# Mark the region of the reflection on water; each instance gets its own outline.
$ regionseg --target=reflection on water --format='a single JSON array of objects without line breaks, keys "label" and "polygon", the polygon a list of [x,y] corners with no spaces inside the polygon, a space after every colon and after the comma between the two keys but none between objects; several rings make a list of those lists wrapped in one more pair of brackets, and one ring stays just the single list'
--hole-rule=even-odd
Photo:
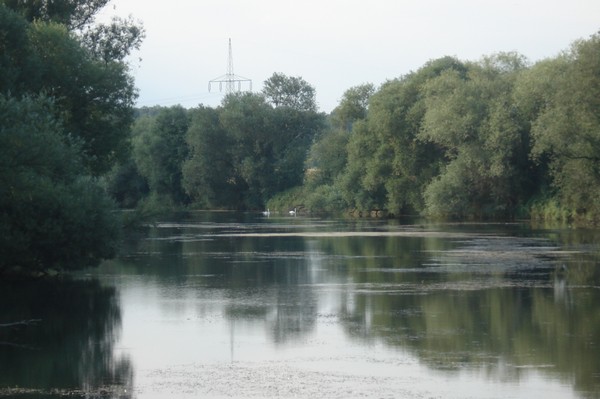
[{"label": "reflection on water", "polygon": [[14,324],[0,329],[0,364],[2,368],[0,375],[0,396],[39,398],[66,396],[94,397],[110,393],[128,398],[127,388],[132,386],[133,370],[127,356],[116,356],[114,345],[118,335],[121,316],[115,289],[100,286],[98,281],[43,281],[2,283],[0,289],[0,324]]},{"label": "reflection on water", "polygon": [[[35,361],[27,350],[18,349],[8,361],[17,365],[13,372],[0,376],[0,386],[56,387],[119,384],[142,398],[218,396],[249,397],[497,397],[591,398],[600,396],[600,305],[599,233],[595,231],[543,230],[521,225],[422,225],[383,221],[333,221],[227,213],[200,213],[181,222],[169,221],[150,228],[144,237],[128,240],[120,257],[90,272],[99,284],[86,280],[46,294],[13,314],[9,319],[54,318],[30,313],[47,297],[56,297],[57,304],[83,298],[75,315],[57,312],[54,330],[15,343],[53,348]],[[61,372],[61,381],[42,365],[63,357],[71,353],[77,366]],[[41,363],[39,372],[19,365],[33,361]],[[53,331],[64,331],[61,340],[50,340]],[[66,320],[88,320],[69,328]],[[70,293],[80,283],[83,294]]]}]

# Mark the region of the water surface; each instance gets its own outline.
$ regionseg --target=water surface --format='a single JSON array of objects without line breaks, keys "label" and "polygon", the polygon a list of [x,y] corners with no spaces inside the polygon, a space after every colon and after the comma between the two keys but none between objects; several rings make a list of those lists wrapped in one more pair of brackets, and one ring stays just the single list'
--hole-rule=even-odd
[{"label": "water surface", "polygon": [[30,325],[0,330],[0,394],[27,397],[59,396],[69,393],[90,397],[170,398],[175,397],[302,397],[511,398],[590,398],[600,396],[600,279],[598,251],[599,230],[536,229],[524,224],[420,224],[391,221],[348,221],[226,213],[195,213],[182,220],[167,220],[127,239],[121,255],[97,269],[78,274],[74,281],[24,283],[2,286],[0,323],[16,320],[40,320]]}]

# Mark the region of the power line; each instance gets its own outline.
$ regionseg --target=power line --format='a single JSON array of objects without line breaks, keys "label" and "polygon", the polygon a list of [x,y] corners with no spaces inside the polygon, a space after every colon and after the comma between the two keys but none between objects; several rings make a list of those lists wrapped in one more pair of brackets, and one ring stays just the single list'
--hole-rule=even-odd
[{"label": "power line", "polygon": [[229,37],[229,46],[228,63],[227,70],[226,74],[213,79],[209,81],[208,86],[208,90],[210,93],[212,84],[219,84],[219,91],[223,91],[223,84],[225,84],[225,93],[229,94],[242,91],[242,86],[247,83],[249,84],[249,88],[248,92],[252,90],[252,82],[250,79],[234,74],[233,65],[233,61],[231,40]]}]

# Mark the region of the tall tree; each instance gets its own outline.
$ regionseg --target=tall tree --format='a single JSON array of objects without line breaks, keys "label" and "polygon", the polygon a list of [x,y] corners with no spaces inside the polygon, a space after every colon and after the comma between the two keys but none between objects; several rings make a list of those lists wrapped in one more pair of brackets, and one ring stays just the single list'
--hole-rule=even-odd
[{"label": "tall tree", "polygon": [[512,105],[512,94],[516,78],[526,65],[526,61],[518,54],[500,54],[483,59],[480,63],[470,65],[466,75],[451,70],[428,82],[426,90],[426,111],[420,138],[444,147],[449,164],[424,192],[428,213],[446,216],[490,216],[511,217],[517,206],[527,200],[523,193],[527,185],[522,176],[528,174],[527,163],[521,161],[527,158],[527,141],[526,126]]},{"label": "tall tree", "polygon": [[188,149],[185,138],[189,125],[189,118],[186,110],[181,105],[162,109],[156,117],[154,123],[150,125],[150,129],[144,131],[133,139],[133,154],[135,162],[141,175],[147,179],[150,190],[154,193],[170,200],[174,204],[186,204],[188,198],[182,185],[182,166],[188,155]]},{"label": "tall tree", "polygon": [[301,184],[304,174],[304,164],[308,150],[315,137],[319,135],[324,126],[324,116],[312,111],[303,111],[288,107],[272,108],[263,95],[250,93],[227,95],[220,108],[214,110],[201,107],[192,111],[192,122],[187,134],[187,141],[190,148],[190,158],[185,162],[183,172],[185,189],[199,205],[223,208],[252,209],[262,208],[268,199],[277,193]]},{"label": "tall tree", "polygon": [[417,71],[400,78],[385,83],[369,99],[369,106],[366,118],[363,122],[355,123],[349,138],[347,167],[342,179],[344,186],[343,192],[348,203],[360,210],[385,209],[394,214],[422,211],[424,206],[422,196],[423,188],[437,172],[443,152],[438,145],[419,139],[422,122],[425,113],[424,92],[427,82],[435,78],[446,71],[464,72],[465,66],[454,58],[447,57],[432,61]]},{"label": "tall tree", "polygon": [[183,165],[183,187],[196,205],[209,208],[234,209],[239,207],[243,200],[243,192],[248,188],[236,173],[233,155],[235,144],[233,138],[222,126],[219,119],[219,110],[202,106],[191,111],[192,115],[189,129],[186,134],[186,141],[189,147],[190,155]]},{"label": "tall tree", "polygon": [[554,188],[560,203],[578,217],[600,219],[600,207],[597,200],[600,196],[600,59],[600,34],[595,34],[588,39],[576,42],[569,51],[556,59],[542,62],[534,66],[530,74],[520,81],[521,87],[519,101],[535,113],[532,125],[533,146],[532,155],[536,161],[542,164],[547,161],[549,165]]},{"label": "tall tree", "polygon": [[[32,270],[42,270],[49,267],[69,269],[86,267],[114,254],[118,232],[118,217],[111,211],[114,206],[91,175],[98,175],[109,169],[120,154],[126,153],[129,127],[132,120],[132,107],[136,93],[123,58],[112,52],[110,57],[101,57],[85,45],[82,34],[84,29],[91,29],[92,18],[106,2],[102,0],[70,1],[18,1],[6,0],[0,2],[0,187],[1,270],[21,267]],[[122,49],[122,54],[140,43],[137,39],[128,42]],[[143,30],[133,33],[141,40]],[[120,33],[113,35],[115,43]]]},{"label": "tall tree", "polygon": [[[137,94],[124,57],[140,45],[143,35],[143,29],[129,22],[113,23],[113,29],[95,41],[73,33],[70,26],[63,20],[84,18],[83,14],[97,12],[99,3],[90,1],[36,2],[10,2],[17,11],[12,10],[5,4],[0,4],[0,17],[8,23],[0,25],[0,36],[8,40],[0,40],[0,47],[7,49],[1,65],[0,91],[15,96],[44,92],[56,99],[57,111],[67,130],[82,140],[82,148],[86,155],[85,163],[91,173],[98,175],[108,170],[117,159],[124,156],[128,148],[127,143],[128,130],[133,120],[133,105]],[[18,16],[18,11],[27,15],[35,11],[41,13],[46,17],[33,16],[30,23]],[[59,7],[64,16],[56,17]],[[90,27],[88,33],[97,28]],[[76,15],[67,12],[80,13]]]}]

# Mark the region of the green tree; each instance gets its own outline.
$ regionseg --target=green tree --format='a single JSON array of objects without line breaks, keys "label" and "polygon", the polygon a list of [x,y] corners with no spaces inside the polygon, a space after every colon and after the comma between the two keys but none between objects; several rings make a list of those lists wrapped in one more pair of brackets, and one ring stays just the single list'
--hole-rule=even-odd
[{"label": "green tree", "polygon": [[481,217],[485,216],[512,217],[518,204],[523,204],[528,198],[524,195],[530,182],[524,177],[529,174],[527,158],[528,133],[526,126],[513,104],[512,96],[516,79],[526,65],[526,61],[518,54],[500,54],[483,59],[479,64],[471,64],[465,75],[451,69],[427,84],[425,94],[426,112],[424,116],[420,139],[435,143],[443,148],[450,163],[424,192],[428,214],[464,217],[471,216]]},{"label": "green tree", "polygon": [[128,209],[132,209],[136,207],[144,197],[148,195],[149,191],[148,183],[145,178],[141,176],[133,158],[130,158],[123,162],[120,162],[113,167],[110,172],[103,176],[103,182],[107,192],[118,204],[121,208]]},{"label": "green tree", "polygon": [[310,174],[306,177],[310,179],[307,183],[314,186],[326,184],[333,184],[338,176],[343,172],[347,162],[347,146],[349,139],[349,134],[345,131],[337,129],[330,129],[322,134],[322,135],[311,147],[306,164]]},{"label": "green tree", "polygon": [[14,10],[24,17],[27,21],[32,22],[36,21],[53,22],[66,26],[70,30],[77,29],[81,29],[93,22],[95,15],[111,0],[2,0],[2,3],[9,8]]},{"label": "green tree", "polygon": [[333,125],[337,128],[348,131],[352,131],[352,126],[355,121],[365,119],[367,115],[369,101],[371,97],[375,92],[374,84],[369,83],[349,88],[343,95],[339,105],[332,111],[331,117],[333,121]]},{"label": "green tree", "polygon": [[464,72],[465,66],[453,58],[446,57],[441,59],[432,61],[417,71],[400,78],[385,83],[369,99],[369,106],[366,118],[363,122],[354,124],[349,141],[347,166],[342,178],[344,197],[349,204],[361,211],[369,211],[375,209],[384,209],[396,214],[419,212],[423,210],[422,191],[436,174],[444,154],[443,150],[436,144],[419,138],[423,118],[425,113],[424,92],[427,82],[446,71]]},{"label": "green tree", "polygon": [[[125,156],[128,149],[127,140],[129,128],[133,120],[132,106],[137,95],[132,77],[128,73],[128,66],[122,59],[139,45],[143,36],[143,29],[125,21],[113,23],[110,29],[95,42],[72,32],[71,20],[89,23],[91,17],[84,16],[98,11],[99,3],[93,1],[81,2],[8,2],[0,4],[0,17],[4,23],[0,27],[0,46],[5,51],[0,60],[1,92],[17,96],[44,93],[55,98],[57,115],[70,133],[82,139],[82,148],[85,155],[85,164],[91,172],[97,175],[109,170],[115,161]],[[19,12],[30,19],[31,23],[19,16]],[[92,49],[85,45],[95,43]],[[88,33],[97,28],[89,27]],[[76,13],[69,16],[68,12]]]},{"label": "green tree", "polygon": [[[329,117],[331,127],[318,137],[312,145],[306,161],[307,171],[304,182],[307,189],[306,207],[314,211],[340,212],[340,210],[349,206],[356,207],[356,201],[358,197],[353,194],[354,182],[351,178],[345,180],[341,178],[348,162],[348,146],[353,126],[356,122],[362,121],[367,117],[368,105],[370,98],[375,90],[372,84],[365,84],[348,89],[344,94],[339,106],[335,108]],[[353,173],[360,173],[356,169]],[[357,165],[359,169],[363,166]]]},{"label": "green tree", "polygon": [[70,138],[61,125],[53,116],[55,112],[51,101],[47,99],[26,97],[20,100],[0,95],[0,194],[0,272],[18,266],[30,271],[42,271],[48,268],[73,269],[96,265],[100,260],[114,255],[119,233],[118,219],[111,212],[114,206],[94,179],[81,174],[81,149],[76,139]]},{"label": "green tree", "polygon": [[0,91],[4,93],[13,93],[22,92],[25,79],[35,72],[35,66],[28,59],[29,48],[28,29],[28,23],[16,13],[0,3]]},{"label": "green tree", "polygon": [[262,92],[268,103],[276,107],[289,107],[301,111],[317,111],[316,96],[315,90],[310,84],[300,77],[290,77],[280,73],[274,73],[271,77],[264,82],[264,86]]},{"label": "green tree", "polygon": [[313,111],[299,110],[288,106],[273,108],[262,94],[238,93],[227,96],[220,107],[214,110],[201,107],[194,111],[187,139],[191,154],[183,167],[184,187],[198,205],[222,208],[251,209],[263,208],[267,200],[277,193],[301,184],[304,176],[304,165],[309,147],[324,128],[324,116]]},{"label": "green tree", "polygon": [[231,158],[234,168],[234,181],[242,190],[242,199],[237,208],[251,208],[255,209],[262,208],[265,201],[269,196],[270,185],[273,174],[271,168],[274,155],[272,149],[272,142],[273,134],[270,128],[269,116],[272,109],[266,102],[262,95],[247,93],[228,95],[223,101],[220,111],[219,119],[222,127],[232,141]]},{"label": "green tree", "polygon": [[576,42],[570,50],[556,59],[536,64],[529,75],[522,80],[518,99],[523,106],[532,113],[532,156],[540,165],[548,164],[553,187],[558,201],[576,217],[599,220],[600,208],[597,201],[600,196],[600,99],[600,34],[595,34],[588,39]]},{"label": "green tree", "polygon": [[386,198],[385,188],[382,181],[390,174],[381,169],[377,170],[379,160],[375,155],[380,147],[378,143],[369,130],[368,122],[364,121],[360,121],[355,123],[347,146],[348,158],[346,169],[340,179],[343,200],[351,207],[361,211],[369,211],[375,209],[384,209]]},{"label": "green tree", "polygon": [[186,135],[186,141],[189,147],[190,155],[183,165],[183,187],[196,205],[200,207],[234,209],[238,208],[243,200],[242,193],[248,188],[237,174],[232,155],[235,146],[233,138],[221,125],[219,118],[219,110],[202,106],[193,110],[190,125]]},{"label": "green tree", "polygon": [[149,129],[143,131],[133,138],[133,156],[139,172],[147,181],[151,192],[158,196],[166,199],[175,205],[187,204],[188,198],[182,185],[182,166],[188,155],[188,149],[185,138],[189,125],[189,119],[187,111],[182,106],[174,106],[169,108],[163,108],[155,118]]},{"label": "green tree", "polygon": [[[110,169],[120,155],[126,154],[135,90],[122,55],[139,44],[143,33],[141,29],[133,33],[137,37],[125,43],[118,52],[102,57],[86,46],[83,33],[92,30],[93,17],[106,1],[0,1],[0,182],[1,254],[0,268],[4,271],[20,267],[30,271],[41,271],[48,268],[75,269],[97,264],[101,259],[114,255],[119,229],[119,220],[112,211],[115,205],[107,196],[94,177]],[[117,31],[107,40],[103,43],[117,43],[122,32]]]},{"label": "green tree", "polygon": [[305,172],[306,161],[311,145],[320,138],[325,128],[325,115],[311,111],[303,111],[285,107],[271,110],[271,135],[272,147],[271,151],[273,156],[271,189],[268,193],[269,198],[274,194],[302,184]]}]

